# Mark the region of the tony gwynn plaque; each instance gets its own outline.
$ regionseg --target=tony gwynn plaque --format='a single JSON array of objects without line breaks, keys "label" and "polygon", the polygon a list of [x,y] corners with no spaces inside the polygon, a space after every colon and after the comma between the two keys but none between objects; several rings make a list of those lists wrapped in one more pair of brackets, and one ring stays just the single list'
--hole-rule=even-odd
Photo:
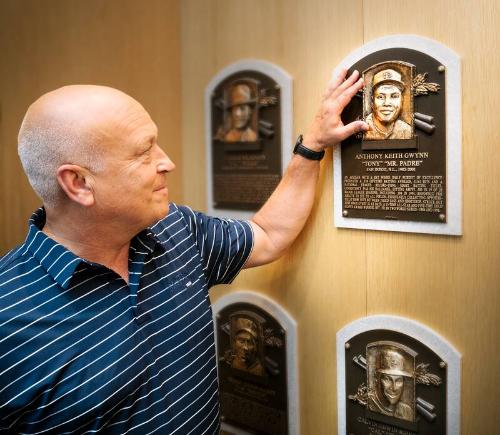
[{"label": "tony gwynn plaque", "polygon": [[445,56],[431,43],[424,44],[418,37],[409,38],[408,48],[404,42],[404,36],[383,39],[377,44],[373,43],[349,64],[350,71],[357,70],[363,75],[364,87],[344,110],[343,119],[345,123],[362,118],[370,129],[345,140],[337,154],[341,156],[340,175],[336,172],[336,182],[340,183],[340,194],[336,194],[336,223],[347,227],[376,229],[438,233],[455,234],[460,231],[459,195],[460,183],[460,143],[459,106],[457,102],[457,66],[450,61],[450,67],[445,63],[449,58],[454,59],[453,55]]}]

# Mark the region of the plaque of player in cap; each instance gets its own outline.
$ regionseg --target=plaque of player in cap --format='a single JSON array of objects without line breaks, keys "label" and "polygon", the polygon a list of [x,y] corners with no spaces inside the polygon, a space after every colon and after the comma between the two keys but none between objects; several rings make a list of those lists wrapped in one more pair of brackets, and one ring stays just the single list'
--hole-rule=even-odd
[{"label": "plaque of player in cap", "polygon": [[396,35],[372,41],[347,57],[342,63],[352,71],[357,70],[363,75],[364,87],[344,110],[343,119],[345,123],[362,118],[370,129],[347,139],[335,153],[335,221],[337,226],[355,228],[461,235],[461,187],[460,78],[459,59],[451,50],[433,41],[411,35]]},{"label": "plaque of player in cap", "polygon": [[[230,301],[218,301],[214,306],[216,325],[216,333],[221,412],[224,433],[237,435],[249,433],[253,434],[272,435],[298,434],[298,425],[293,414],[298,413],[294,400],[297,395],[295,376],[291,370],[295,364],[289,359],[294,357],[290,353],[295,354],[294,343],[289,347],[289,333],[292,337],[295,331],[276,308],[272,314],[268,309],[274,304],[267,300],[262,304],[257,304],[261,298],[256,294],[238,292],[228,295]],[[245,299],[242,294],[251,296]],[[290,415],[291,409],[295,413]]]},{"label": "plaque of player in cap", "polygon": [[415,322],[393,316],[374,316],[351,323],[337,334],[338,371],[340,375],[338,400],[343,403],[339,408],[339,433],[360,435],[377,434],[398,434],[402,435],[423,434],[442,435],[459,433],[460,356],[448,343],[436,334]]},{"label": "plaque of player in cap", "polygon": [[209,208],[208,212],[218,216],[243,218],[250,217],[267,199],[280,181],[283,170],[289,158],[283,148],[284,140],[291,144],[291,81],[287,74],[273,65],[266,62],[256,61],[242,61],[225,68],[211,82],[206,90],[207,112],[207,150],[208,156],[207,181]]}]

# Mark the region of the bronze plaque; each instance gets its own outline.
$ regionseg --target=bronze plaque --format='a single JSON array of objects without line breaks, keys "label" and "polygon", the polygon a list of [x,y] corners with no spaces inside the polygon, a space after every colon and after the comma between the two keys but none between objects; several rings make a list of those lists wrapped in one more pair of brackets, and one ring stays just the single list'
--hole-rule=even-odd
[{"label": "bronze plaque", "polygon": [[237,303],[228,306],[220,311],[217,316],[218,369],[222,420],[233,426],[256,434],[277,435],[288,434],[288,422],[286,348],[286,333],[276,319],[260,308],[248,303]]},{"label": "bronze plaque", "polygon": [[372,53],[351,66],[351,71],[356,69],[362,73],[365,87],[351,102],[342,115],[345,123],[360,118],[368,123],[370,130],[344,141],[341,152],[343,212],[343,217],[446,223],[446,157],[445,68],[437,60],[426,54],[415,50],[403,48],[391,48]]},{"label": "bronze plaque", "polygon": [[211,99],[212,129],[215,133],[212,139],[213,209],[226,209],[255,211],[259,209],[269,197],[280,181],[282,168],[280,98],[280,88],[272,78],[258,71],[239,71],[224,79],[215,89]]},{"label": "bronze plaque", "polygon": [[346,426],[348,435],[390,435],[394,434],[403,435],[421,434],[446,435],[446,364],[429,348],[414,338],[398,332],[386,330],[370,330],[351,338],[345,347],[346,399]]}]

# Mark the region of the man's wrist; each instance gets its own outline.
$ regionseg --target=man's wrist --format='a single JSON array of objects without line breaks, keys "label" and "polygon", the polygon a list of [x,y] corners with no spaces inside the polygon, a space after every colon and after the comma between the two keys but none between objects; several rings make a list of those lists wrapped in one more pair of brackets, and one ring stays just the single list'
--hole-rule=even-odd
[{"label": "man's wrist", "polygon": [[302,145],[311,150],[317,152],[321,152],[326,148],[320,144],[314,137],[309,134],[305,134],[302,141]]},{"label": "man's wrist", "polygon": [[323,159],[325,152],[326,151],[322,150],[318,151],[312,148],[305,146],[303,141],[303,137],[304,136],[300,135],[297,140],[294,148],[293,153],[301,156],[306,159],[314,161],[319,161]]}]

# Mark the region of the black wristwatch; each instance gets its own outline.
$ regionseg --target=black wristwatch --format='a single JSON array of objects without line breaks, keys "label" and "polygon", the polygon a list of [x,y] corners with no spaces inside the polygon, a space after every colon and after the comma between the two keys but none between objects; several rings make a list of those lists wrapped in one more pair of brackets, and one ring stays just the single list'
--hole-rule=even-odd
[{"label": "black wristwatch", "polygon": [[322,160],[325,154],[325,150],[319,151],[314,151],[306,147],[302,144],[303,139],[303,135],[299,135],[296,142],[293,152],[294,154],[298,154],[305,158],[310,160],[314,160],[318,161]]}]

